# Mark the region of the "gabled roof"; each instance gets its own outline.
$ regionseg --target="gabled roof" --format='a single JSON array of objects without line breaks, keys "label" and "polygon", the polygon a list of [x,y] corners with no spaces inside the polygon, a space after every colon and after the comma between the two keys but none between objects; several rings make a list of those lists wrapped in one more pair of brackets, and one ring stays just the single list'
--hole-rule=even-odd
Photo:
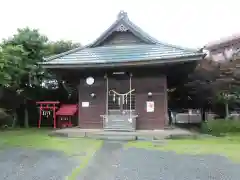
[{"label": "gabled roof", "polygon": [[66,65],[66,64],[73,65],[96,64],[102,64],[110,62],[114,63],[118,63],[122,62],[124,63],[129,62],[133,62],[151,60],[162,60],[180,58],[193,58],[200,54],[196,52],[193,52],[181,49],[172,48],[162,45],[144,44],[142,45],[133,45],[111,46],[102,46],[94,48],[87,48],[71,53],[59,58],[57,58],[47,62],[50,66],[51,64]]},{"label": "gabled roof", "polygon": [[137,37],[144,41],[145,43],[150,44],[157,44],[158,42],[157,40],[149,35],[145,32],[139,27],[129,20],[127,13],[121,10],[116,21],[98,38],[90,45],[87,47],[95,47],[97,46],[113,33],[115,31],[119,29],[120,28],[125,28],[125,29],[130,31],[131,32]]},{"label": "gabled roof", "polygon": [[[128,19],[127,12],[121,11],[118,15],[117,19],[103,34],[92,43],[86,46],[74,49],[45,59],[46,61],[42,65],[82,65],[101,64],[123,62],[132,62],[150,60],[150,61],[172,59],[180,58],[182,60],[183,57],[194,60],[198,60],[204,56],[204,54],[195,50],[180,47],[160,42],[154,38],[149,35],[136,25]],[[146,43],[144,44],[114,45],[115,46],[98,46],[115,31],[125,31],[125,29],[129,31],[144,42]]]},{"label": "gabled roof", "polygon": [[60,108],[56,113],[57,116],[72,116],[77,112],[78,106],[79,105],[73,104],[63,104]]},{"label": "gabled roof", "polygon": [[216,40],[205,45],[204,48],[208,50],[212,50],[221,48],[226,46],[230,46],[229,47],[233,45],[231,44],[234,44],[239,43],[240,39],[240,34],[235,34],[233,35],[219,39],[220,40]]}]

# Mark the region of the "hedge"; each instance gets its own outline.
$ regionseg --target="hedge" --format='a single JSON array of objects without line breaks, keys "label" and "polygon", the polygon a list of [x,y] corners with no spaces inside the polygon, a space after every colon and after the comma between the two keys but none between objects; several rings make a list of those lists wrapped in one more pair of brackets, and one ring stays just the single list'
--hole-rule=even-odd
[{"label": "hedge", "polygon": [[203,123],[201,127],[202,132],[205,133],[215,135],[220,135],[228,133],[235,133],[240,132],[240,120],[236,120],[222,119],[218,119],[214,120],[211,120]]}]

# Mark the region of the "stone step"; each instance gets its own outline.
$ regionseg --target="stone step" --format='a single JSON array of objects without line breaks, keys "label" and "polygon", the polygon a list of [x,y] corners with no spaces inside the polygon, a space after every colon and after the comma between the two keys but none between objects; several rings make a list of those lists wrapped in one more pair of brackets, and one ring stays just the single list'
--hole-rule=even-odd
[{"label": "stone step", "polygon": [[110,129],[125,130],[134,130],[133,125],[129,123],[123,122],[108,122],[107,124],[106,122],[104,129]]},{"label": "stone step", "polygon": [[118,124],[127,125],[131,125],[131,123],[127,121],[117,120],[115,121],[109,121],[106,123],[111,124]]},{"label": "stone step", "polygon": [[117,124],[106,124],[104,128],[105,129],[120,129],[125,130],[123,129],[130,130],[134,130],[134,129],[131,125]]},{"label": "stone step", "polygon": [[116,128],[134,128],[130,125],[122,124],[115,123],[117,124],[105,124],[105,127]]},{"label": "stone step", "polygon": [[136,130],[132,128],[122,128],[110,127],[106,127],[105,126],[104,131],[111,131],[124,132],[131,132]]},{"label": "stone step", "polygon": [[137,136],[132,134],[125,134],[117,132],[116,133],[112,133],[110,134],[106,133],[92,134],[87,136],[90,138],[91,138],[103,140],[107,140],[122,141],[132,141],[137,140]]}]

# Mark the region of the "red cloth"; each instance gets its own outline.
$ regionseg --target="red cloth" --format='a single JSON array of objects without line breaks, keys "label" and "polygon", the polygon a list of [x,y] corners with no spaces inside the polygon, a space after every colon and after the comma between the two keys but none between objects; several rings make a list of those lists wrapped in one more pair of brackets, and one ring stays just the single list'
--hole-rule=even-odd
[{"label": "red cloth", "polygon": [[56,115],[59,115],[72,116],[77,112],[78,106],[75,104],[63,104],[56,113]]}]

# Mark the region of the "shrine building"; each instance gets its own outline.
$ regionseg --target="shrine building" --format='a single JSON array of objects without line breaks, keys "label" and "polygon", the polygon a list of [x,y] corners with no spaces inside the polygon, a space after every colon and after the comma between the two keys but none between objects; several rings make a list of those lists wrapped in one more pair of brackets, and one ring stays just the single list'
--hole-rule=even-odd
[{"label": "shrine building", "polygon": [[[92,43],[83,47],[76,48],[66,52],[46,58],[42,65],[45,68],[54,73],[68,83],[77,88],[78,92],[78,106],[79,110],[78,115],[78,127],[88,129],[118,130],[125,131],[162,129],[169,125],[168,108],[168,89],[172,87],[179,82],[195,69],[197,62],[204,58],[204,54],[196,50],[188,49],[160,42],[149,35],[131,21],[126,12],[122,11],[118,15],[116,21],[102,34]],[[68,32],[71,33],[71,27]],[[173,30],[173,34],[177,29]]]}]

